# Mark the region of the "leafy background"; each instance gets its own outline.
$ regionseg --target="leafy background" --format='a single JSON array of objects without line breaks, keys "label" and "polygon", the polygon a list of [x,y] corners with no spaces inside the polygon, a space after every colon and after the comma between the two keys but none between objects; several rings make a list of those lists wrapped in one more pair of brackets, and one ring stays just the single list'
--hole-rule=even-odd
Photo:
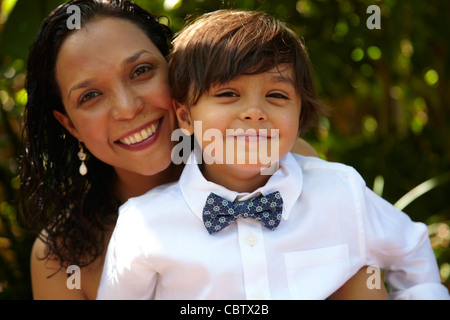
[{"label": "leafy background", "polygon": [[[330,117],[321,119],[316,127],[303,135],[324,158],[353,166],[361,173],[369,187],[403,210],[415,221],[421,221],[429,225],[430,237],[439,264],[442,281],[450,287],[450,200],[450,63],[450,44],[448,30],[450,14],[450,2],[446,0],[414,1],[398,0],[279,0],[275,1],[251,0],[217,1],[209,0],[135,0],[155,15],[165,15],[173,31],[179,31],[187,17],[222,8],[239,8],[264,10],[285,21],[305,40],[315,72],[315,79],[319,94],[331,112]],[[0,0],[0,299],[31,299],[29,256],[34,237],[23,231],[17,224],[15,201],[19,182],[17,158],[21,137],[20,132],[23,108],[27,98],[23,88],[28,50],[44,17],[64,0]],[[366,9],[371,5],[377,5],[381,10],[381,29],[369,29],[365,23],[371,15]]]}]

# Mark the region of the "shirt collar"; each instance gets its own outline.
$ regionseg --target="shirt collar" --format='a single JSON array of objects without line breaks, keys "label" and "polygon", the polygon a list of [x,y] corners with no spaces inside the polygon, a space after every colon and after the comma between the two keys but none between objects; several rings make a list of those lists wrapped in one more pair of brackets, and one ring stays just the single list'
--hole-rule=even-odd
[{"label": "shirt collar", "polygon": [[267,183],[263,186],[250,193],[241,193],[230,190],[222,186],[206,180],[201,172],[194,153],[192,152],[179,180],[179,185],[184,198],[191,210],[200,218],[202,218],[202,214],[205,203],[208,196],[212,192],[230,201],[250,199],[260,194],[266,195],[275,191],[279,191],[283,199],[283,211],[282,215],[283,219],[288,219],[294,205],[298,199],[302,190],[303,178],[301,167],[295,159],[293,155],[289,153],[280,160],[279,167],[275,173],[270,177]]}]

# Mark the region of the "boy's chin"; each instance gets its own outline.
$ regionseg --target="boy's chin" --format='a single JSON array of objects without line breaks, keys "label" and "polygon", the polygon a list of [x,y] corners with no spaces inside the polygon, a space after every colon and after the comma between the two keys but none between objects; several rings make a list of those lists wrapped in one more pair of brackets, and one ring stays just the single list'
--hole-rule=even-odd
[{"label": "boy's chin", "polygon": [[265,163],[230,163],[232,164],[224,163],[221,165],[226,166],[230,169],[243,176],[258,175],[272,175],[278,168],[278,161],[269,164]]}]

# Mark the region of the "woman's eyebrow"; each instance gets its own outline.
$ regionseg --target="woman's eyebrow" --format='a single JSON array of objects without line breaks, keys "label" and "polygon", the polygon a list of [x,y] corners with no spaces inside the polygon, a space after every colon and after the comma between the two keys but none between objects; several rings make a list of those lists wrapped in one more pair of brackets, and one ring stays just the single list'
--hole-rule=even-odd
[{"label": "woman's eyebrow", "polygon": [[128,65],[138,60],[142,54],[147,53],[151,54],[152,53],[147,50],[143,49],[141,50],[129,57],[124,60],[121,65],[124,66]]},{"label": "woman's eyebrow", "polygon": [[88,79],[71,87],[68,92],[68,96],[69,98],[72,92],[72,91],[84,88],[89,86],[94,80],[95,79]]},{"label": "woman's eyebrow", "polygon": [[[142,49],[131,56],[125,59],[121,64],[122,66],[126,66],[138,60],[143,54],[147,53],[151,54],[151,52],[147,50],[143,49]],[[68,97],[70,97],[72,91],[84,88],[90,85],[94,80],[95,79],[89,79],[82,82],[71,87],[68,92]]]}]

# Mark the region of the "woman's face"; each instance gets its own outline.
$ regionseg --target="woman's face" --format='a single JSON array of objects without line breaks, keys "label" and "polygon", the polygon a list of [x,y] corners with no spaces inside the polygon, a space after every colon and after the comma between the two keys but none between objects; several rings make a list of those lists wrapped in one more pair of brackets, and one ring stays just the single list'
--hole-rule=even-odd
[{"label": "woman's face", "polygon": [[129,171],[144,175],[153,175],[167,168],[171,160],[170,156],[172,147],[171,135],[175,127],[175,119],[168,84],[168,65],[161,53],[141,29],[127,20],[116,18],[102,18],[81,26],[80,30],[73,32],[63,43],[56,62],[56,76],[66,113],[54,112],[56,118],[100,160],[112,166],[118,171]]}]

